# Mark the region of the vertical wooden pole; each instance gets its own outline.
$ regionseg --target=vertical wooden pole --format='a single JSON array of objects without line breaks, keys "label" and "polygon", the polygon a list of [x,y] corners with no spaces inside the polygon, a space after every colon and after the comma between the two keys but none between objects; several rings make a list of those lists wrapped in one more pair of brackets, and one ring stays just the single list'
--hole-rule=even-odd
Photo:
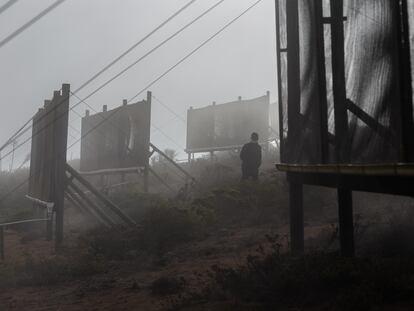
[{"label": "vertical wooden pole", "polygon": [[0,259],[3,260],[4,260],[5,256],[4,247],[5,249],[4,236],[4,227],[0,227]]},{"label": "vertical wooden pole", "polygon": [[413,100],[411,56],[410,33],[408,7],[407,0],[394,1],[395,2],[398,25],[397,33],[398,39],[398,53],[400,81],[401,103],[401,128],[402,154],[401,161],[406,162],[414,162],[414,142],[412,138],[412,133],[414,132],[413,109]]},{"label": "vertical wooden pole", "polygon": [[341,254],[344,256],[350,257],[354,256],[355,252],[354,243],[354,235],[353,214],[352,195],[352,191],[348,189],[342,188],[338,188],[338,197],[339,219],[339,230],[340,240]]},{"label": "vertical wooden pole", "polygon": [[[55,180],[56,144],[56,140],[54,136],[56,132],[56,124],[55,120],[56,116],[56,112],[52,108],[60,102],[60,92],[55,91],[52,100],[46,100],[44,104],[44,117],[40,124],[43,130],[42,135],[38,138],[39,140],[40,151],[38,155],[40,172],[39,178],[41,185],[41,189],[37,197],[53,203],[55,200],[54,194],[56,185]],[[46,237],[49,242],[53,239],[53,223],[55,215],[55,210],[53,210],[50,219],[46,223]]]},{"label": "vertical wooden pole", "polygon": [[57,249],[61,247],[63,242],[64,222],[64,196],[66,185],[66,163],[68,127],[69,108],[70,88],[70,84],[62,84],[62,94],[58,103],[60,105],[56,107],[56,117],[55,144],[56,147],[55,152],[55,189],[54,198],[56,217],[56,247]]},{"label": "vertical wooden pole", "polygon": [[284,151],[284,138],[283,136],[284,126],[283,117],[284,119],[283,102],[283,98],[282,94],[283,90],[282,83],[283,85],[282,78],[282,62],[281,60],[282,50],[280,42],[281,33],[280,32],[280,22],[281,24],[280,15],[280,0],[275,0],[275,9],[276,31],[276,44],[277,66],[277,85],[278,95],[279,131],[279,144],[280,162],[283,163],[286,161]]},{"label": "vertical wooden pole", "polygon": [[329,159],[328,121],[327,95],[326,86],[327,83],[326,78],[326,68],[325,64],[326,60],[325,53],[324,25],[323,20],[323,0],[314,0],[315,16],[316,50],[318,78],[318,94],[319,99],[318,104],[319,115],[318,121],[320,133],[320,159],[321,163],[328,163]]},{"label": "vertical wooden pole", "polygon": [[332,63],[333,96],[334,102],[335,135],[335,157],[337,163],[349,163],[350,157],[348,129],[348,114],[346,102],[345,62],[344,52],[344,46],[345,42],[344,37],[344,28],[343,23],[344,19],[343,10],[343,0],[331,0],[330,2],[332,23],[331,28]]},{"label": "vertical wooden pole", "polygon": [[149,191],[149,164],[147,164],[144,166],[144,170],[143,175],[144,173],[143,180],[143,189],[145,193],[148,193]]},{"label": "vertical wooden pole", "polygon": [[290,182],[289,185],[290,221],[291,250],[292,254],[300,254],[304,252],[304,223],[303,200],[303,186],[302,184]]},{"label": "vertical wooden pole", "polygon": [[288,86],[287,84],[288,94],[288,130],[287,153],[286,162],[293,162],[296,160],[293,151],[298,143],[297,139],[301,126],[299,117],[300,117],[301,92],[300,81],[300,55],[299,32],[299,17],[298,0],[291,0],[286,1],[287,37],[287,57],[288,63],[287,74]]},{"label": "vertical wooden pole", "polygon": [[[144,192],[148,193],[149,191],[149,177],[150,157],[150,132],[148,135],[148,146],[147,148],[148,152],[148,156],[146,157],[146,161],[144,167]],[[148,128],[150,128],[151,118],[151,111],[152,97],[152,93],[148,91],[147,93],[147,97],[146,101],[148,105],[148,110],[149,108],[147,115]]]},{"label": "vertical wooden pole", "polygon": [[[126,175],[125,173],[121,173],[120,180],[121,183],[124,183],[126,179]],[[126,107],[128,105],[128,101],[127,99],[123,99],[122,104],[123,107]]]}]

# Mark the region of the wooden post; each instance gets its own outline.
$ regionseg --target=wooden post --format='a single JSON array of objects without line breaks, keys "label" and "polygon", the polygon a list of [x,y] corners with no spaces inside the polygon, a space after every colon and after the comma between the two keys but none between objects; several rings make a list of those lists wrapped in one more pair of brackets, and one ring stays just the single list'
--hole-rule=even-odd
[{"label": "wooden post", "polygon": [[348,115],[346,99],[345,63],[344,50],[344,29],[343,0],[331,0],[330,3],[332,24],[331,22],[331,35],[332,57],[332,82],[333,90],[334,108],[335,130],[335,157],[337,163],[347,163],[350,159],[349,145],[348,128]]},{"label": "wooden post", "polygon": [[290,214],[290,226],[291,248],[291,252],[295,255],[300,254],[304,252],[304,224],[303,201],[303,186],[302,184],[290,182],[289,185],[289,192]]},{"label": "wooden post", "polygon": [[55,110],[57,118],[55,119],[55,123],[57,124],[55,132],[55,172],[55,188],[54,199],[56,215],[56,247],[57,249],[61,247],[63,242],[64,208],[64,196],[66,185],[66,163],[68,127],[69,108],[70,88],[70,84],[62,84],[62,94]]},{"label": "wooden post", "polygon": [[[146,148],[148,149],[148,156],[146,157],[146,161],[144,165],[144,192],[147,193],[149,192],[149,174],[150,162],[150,158],[152,154],[150,150],[151,143],[150,142],[150,133],[148,136],[148,144]],[[147,118],[145,121],[148,122],[148,128],[152,127],[150,126],[151,121],[151,112],[152,96],[152,92],[148,91],[147,94],[146,103],[148,104],[149,108]]]},{"label": "wooden post", "polygon": [[340,240],[341,254],[344,256],[350,257],[354,256],[355,252],[354,243],[354,233],[353,216],[352,195],[352,191],[348,189],[342,188],[338,188],[338,197],[339,219],[339,228]]},{"label": "wooden post", "polygon": [[302,126],[300,123],[300,108],[301,98],[300,75],[300,55],[299,32],[299,17],[298,0],[290,0],[286,2],[286,16],[287,22],[286,26],[287,34],[287,59],[288,63],[287,74],[288,101],[287,105],[288,109],[287,113],[288,115],[288,129],[287,150],[286,161],[290,162],[295,160],[296,155],[292,153],[297,143],[297,137]]},{"label": "wooden post", "polygon": [[[39,183],[40,188],[39,192],[35,194],[35,197],[51,202],[55,202],[55,189],[56,185],[55,181],[56,177],[55,173],[57,156],[56,147],[56,143],[57,139],[55,138],[57,121],[56,123],[55,120],[59,116],[58,112],[54,109],[55,105],[59,105],[60,101],[60,92],[55,90],[52,100],[45,100],[43,114],[40,120],[40,125],[42,129],[42,135],[39,137],[37,142],[39,150],[38,158],[39,174],[35,178]],[[49,219],[46,223],[46,239],[49,241],[53,240],[53,236],[55,213],[56,205],[52,211]]]},{"label": "wooden post", "polygon": [[143,179],[143,189],[145,193],[148,193],[149,191],[149,164],[147,164],[144,166]]},{"label": "wooden post", "polygon": [[414,162],[414,143],[412,137],[412,133],[414,132],[413,109],[412,69],[411,58],[411,51],[408,7],[407,0],[394,1],[398,24],[397,34],[398,40],[398,65],[400,77],[399,82],[401,95],[400,99],[401,129],[401,136],[402,154],[401,161],[408,162]]},{"label": "wooden post", "polygon": [[323,9],[323,0],[316,0],[314,3],[315,12],[316,54],[317,59],[318,85],[319,101],[317,102],[318,116],[318,120],[320,135],[320,157],[321,163],[328,163],[330,156],[329,158],[328,119],[327,97],[326,84],[327,86],[326,76],[326,67],[325,62],[326,62],[324,34]]},{"label": "wooden post", "polygon": [[4,260],[5,256],[4,247],[5,249],[4,236],[4,227],[0,227],[0,259],[3,260]]},{"label": "wooden post", "polygon": [[277,66],[277,77],[278,83],[277,87],[278,91],[278,105],[279,111],[278,109],[279,117],[279,144],[280,162],[283,163],[285,162],[284,147],[284,140],[283,133],[284,129],[283,118],[284,114],[283,107],[283,98],[282,94],[283,90],[282,79],[282,71],[281,66],[282,62],[281,57],[282,50],[280,40],[281,35],[280,30],[280,9],[279,5],[281,0],[275,0],[275,10],[276,32],[276,44]]}]

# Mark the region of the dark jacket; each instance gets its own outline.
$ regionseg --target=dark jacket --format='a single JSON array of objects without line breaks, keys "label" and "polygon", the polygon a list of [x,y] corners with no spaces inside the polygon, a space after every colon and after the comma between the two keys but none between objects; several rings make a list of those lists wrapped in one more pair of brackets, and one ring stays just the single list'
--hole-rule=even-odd
[{"label": "dark jacket", "polygon": [[262,153],[261,146],[257,143],[253,142],[249,142],[243,146],[241,151],[240,154],[240,158],[242,161],[242,166],[247,169],[256,170],[260,167],[262,158]]}]

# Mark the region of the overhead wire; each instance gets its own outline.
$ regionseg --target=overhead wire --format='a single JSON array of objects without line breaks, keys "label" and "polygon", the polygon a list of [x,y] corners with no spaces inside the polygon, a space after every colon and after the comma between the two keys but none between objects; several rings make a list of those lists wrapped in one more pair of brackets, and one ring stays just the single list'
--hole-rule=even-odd
[{"label": "overhead wire", "polygon": [[[123,58],[153,35],[180,14],[191,5],[195,3],[195,2],[199,0],[191,0],[186,4],[174,13],[164,21],[142,38],[135,43],[120,55],[95,74],[74,91],[74,93],[77,93],[83,89],[109,69]],[[14,137],[19,137],[29,130],[29,128],[23,131],[25,127],[24,125],[19,131],[14,134]],[[46,114],[42,118],[46,117],[47,114],[52,112],[64,101],[62,101]],[[34,118],[34,116],[28,120],[25,125],[29,124]],[[4,146],[10,144],[11,139],[8,139]],[[0,151],[5,148],[1,146]],[[27,141],[24,142],[27,143]]]},{"label": "overhead wire", "polygon": [[12,33],[5,38],[0,41],[0,48],[2,47],[20,34],[27,29],[37,22],[49,13],[51,12],[64,2],[67,0],[58,0],[44,10],[34,17],[29,21],[20,27]]},{"label": "overhead wire", "polygon": [[[76,107],[94,95],[137,64],[153,53],[168,42],[206,15],[226,0],[220,0],[206,10],[201,14],[174,33],[155,47],[125,68],[120,72],[108,80],[71,107],[70,110],[74,109]],[[36,133],[32,136],[37,136],[41,132],[57,119],[62,116],[58,116],[52,120],[52,121],[45,125]],[[65,101],[62,101],[59,103],[40,118],[40,120],[53,111]],[[31,137],[17,146],[16,149],[18,149],[25,144],[31,140]],[[2,156],[0,160],[6,157],[12,153],[9,152]],[[71,94],[75,94],[80,91],[80,87]],[[19,134],[19,135],[23,135],[29,128]],[[86,86],[85,84],[81,87],[83,88]]]},{"label": "overhead wire", "polygon": [[165,104],[159,99],[155,96],[153,95],[152,97],[167,110],[170,112],[183,122],[185,125],[186,121],[185,118],[178,114],[167,105]]},{"label": "overhead wire", "polygon": [[0,7],[0,14],[1,14],[11,7],[13,5],[17,3],[19,1],[17,0],[10,0],[5,3],[5,4]]},{"label": "overhead wire", "polygon": [[[251,5],[241,13],[227,23],[211,36],[207,40],[203,41],[200,45],[189,53],[179,61],[154,80],[146,87],[140,91],[129,100],[126,102],[128,103],[132,101],[150,87],[156,83],[194,54],[224,31],[261,2],[264,0],[257,0]],[[119,108],[111,113],[100,122],[93,127],[87,131],[76,141],[67,147],[66,152],[76,144],[82,139],[88,135],[103,123],[119,111]],[[19,184],[0,198],[0,203],[11,194],[16,191],[29,181],[29,177],[26,180]]]}]

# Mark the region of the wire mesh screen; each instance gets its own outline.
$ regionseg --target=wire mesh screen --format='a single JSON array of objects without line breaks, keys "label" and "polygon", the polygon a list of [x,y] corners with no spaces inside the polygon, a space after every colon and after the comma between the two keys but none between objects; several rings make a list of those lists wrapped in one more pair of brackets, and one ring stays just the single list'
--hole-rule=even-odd
[{"label": "wire mesh screen", "polygon": [[269,138],[270,127],[269,126],[269,95],[267,95],[249,100],[240,100],[223,104],[188,110],[187,125],[187,152],[204,152],[237,147],[242,145],[248,141],[252,132],[258,132],[260,142],[267,142]]},{"label": "wire mesh screen", "polygon": [[148,158],[150,137],[151,101],[142,101],[142,102],[120,107],[110,111],[103,112],[82,118],[82,134],[80,167],[82,171],[91,171],[103,169],[126,168],[132,167],[145,166],[148,162]]},{"label": "wire mesh screen", "polygon": [[[392,0],[350,0],[346,1],[326,0],[279,0],[277,10],[279,70],[279,97],[282,121],[281,128],[283,143],[282,158],[284,162],[299,163],[332,163],[336,162],[363,163],[394,162],[404,161],[404,122],[412,123],[412,94],[410,85],[410,101],[403,95],[409,89],[403,84],[407,77],[402,74],[405,70],[411,79],[409,64],[403,57],[400,44],[404,40],[402,32],[402,1]],[[412,20],[414,12],[414,1],[407,1],[411,32],[414,27]],[[300,95],[295,101],[295,77]],[[298,52],[293,51],[296,38]],[[413,41],[413,31],[408,37]],[[405,111],[411,111],[410,116],[405,115]],[[344,4],[338,11],[338,3]],[[297,59],[297,71],[293,70]],[[411,49],[411,60],[414,53]]]}]

